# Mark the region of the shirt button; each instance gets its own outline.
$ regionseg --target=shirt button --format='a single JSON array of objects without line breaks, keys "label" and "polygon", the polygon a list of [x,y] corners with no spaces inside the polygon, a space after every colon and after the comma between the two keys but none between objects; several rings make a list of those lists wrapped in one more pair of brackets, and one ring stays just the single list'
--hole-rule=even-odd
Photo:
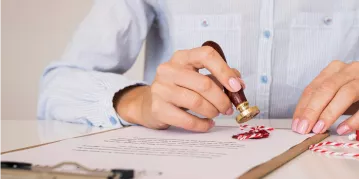
[{"label": "shirt button", "polygon": [[117,123],[117,121],[112,115],[109,119],[112,124],[112,125],[116,125]]},{"label": "shirt button", "polygon": [[334,20],[330,17],[325,17],[323,20],[323,22],[327,25],[331,25],[333,21]]},{"label": "shirt button", "polygon": [[262,75],[261,78],[261,83],[266,84],[267,84],[268,81],[268,77],[266,75]]},{"label": "shirt button", "polygon": [[209,24],[207,20],[205,19],[203,20],[202,20],[201,24],[203,27],[207,27]]},{"label": "shirt button", "polygon": [[269,30],[265,30],[263,33],[264,37],[268,39],[269,38],[271,37],[271,32]]}]

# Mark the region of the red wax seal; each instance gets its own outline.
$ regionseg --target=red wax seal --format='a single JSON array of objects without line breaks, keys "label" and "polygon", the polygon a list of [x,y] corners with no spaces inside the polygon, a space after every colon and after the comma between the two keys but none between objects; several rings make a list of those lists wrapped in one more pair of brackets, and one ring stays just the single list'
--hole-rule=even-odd
[{"label": "red wax seal", "polygon": [[275,129],[271,128],[267,128],[263,126],[249,127],[251,126],[246,125],[242,125],[239,127],[243,130],[245,128],[249,128],[251,129],[247,132],[242,133],[235,135],[232,136],[232,138],[240,140],[253,139],[257,139],[268,138],[270,134],[268,131],[271,131]]}]

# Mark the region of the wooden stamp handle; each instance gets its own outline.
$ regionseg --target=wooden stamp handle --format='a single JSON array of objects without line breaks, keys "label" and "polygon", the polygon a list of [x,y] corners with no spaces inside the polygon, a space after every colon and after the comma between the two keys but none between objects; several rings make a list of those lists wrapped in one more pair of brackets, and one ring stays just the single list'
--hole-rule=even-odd
[{"label": "wooden stamp handle", "polygon": [[[224,91],[231,101],[235,107],[239,107],[237,106],[242,103],[247,101],[247,100],[244,93],[243,88],[237,92],[231,92],[224,88]],[[207,41],[201,46],[209,46],[216,50],[220,55],[227,64],[227,62],[224,53],[220,46],[216,43],[212,41]]]}]

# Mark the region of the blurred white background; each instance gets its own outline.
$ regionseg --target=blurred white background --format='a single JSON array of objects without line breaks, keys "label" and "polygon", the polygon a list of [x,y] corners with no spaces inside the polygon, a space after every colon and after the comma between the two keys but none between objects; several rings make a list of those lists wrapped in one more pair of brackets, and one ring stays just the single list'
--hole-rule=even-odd
[{"label": "blurred white background", "polygon": [[[67,44],[78,25],[88,13],[92,5],[93,0],[2,0],[1,9],[2,17],[1,21],[2,35],[2,54],[1,58],[2,62],[1,69],[2,73],[1,106],[1,119],[12,120],[36,120],[36,113],[39,82],[40,78],[45,66],[49,64],[50,62],[59,58],[63,52]],[[142,80],[143,74],[143,49],[138,59],[134,66],[125,74],[130,78]]]}]

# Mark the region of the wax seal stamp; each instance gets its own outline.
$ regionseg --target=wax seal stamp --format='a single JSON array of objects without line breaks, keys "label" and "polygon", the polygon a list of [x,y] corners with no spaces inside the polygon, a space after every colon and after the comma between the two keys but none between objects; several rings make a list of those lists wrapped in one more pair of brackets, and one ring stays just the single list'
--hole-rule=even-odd
[{"label": "wax seal stamp", "polygon": [[[243,88],[237,92],[231,92],[224,88],[224,91],[231,101],[232,103],[240,113],[236,118],[237,123],[242,123],[246,122],[250,120],[260,113],[259,107],[255,106],[250,106],[245,96]],[[204,46],[209,46],[215,49],[221,56],[226,63],[227,63],[225,56],[220,46],[216,43],[212,41],[207,41],[201,45]]]}]

